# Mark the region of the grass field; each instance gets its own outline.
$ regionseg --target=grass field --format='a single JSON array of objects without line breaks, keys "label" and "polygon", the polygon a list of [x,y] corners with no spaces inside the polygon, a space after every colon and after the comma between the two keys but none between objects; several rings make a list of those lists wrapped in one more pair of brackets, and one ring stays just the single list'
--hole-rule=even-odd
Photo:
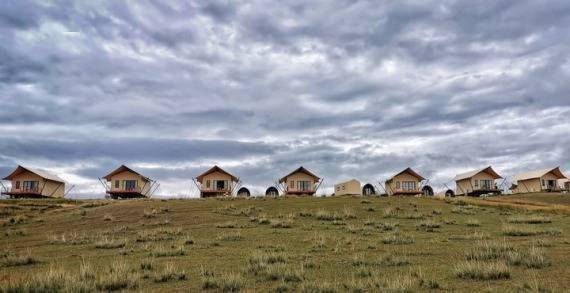
[{"label": "grass field", "polygon": [[[171,291],[320,292],[409,292],[422,291],[555,292],[564,291],[570,282],[570,218],[564,209],[527,210],[523,207],[496,207],[484,200],[412,198],[373,198],[338,197],[334,198],[271,198],[220,200],[148,200],[114,201],[18,200],[0,201],[1,232],[0,249],[0,291],[13,292],[71,291],[76,292],[129,290],[142,291]],[[534,202],[546,207],[552,205],[568,207],[568,195],[540,195]],[[506,202],[533,202],[533,196],[499,197]]]}]

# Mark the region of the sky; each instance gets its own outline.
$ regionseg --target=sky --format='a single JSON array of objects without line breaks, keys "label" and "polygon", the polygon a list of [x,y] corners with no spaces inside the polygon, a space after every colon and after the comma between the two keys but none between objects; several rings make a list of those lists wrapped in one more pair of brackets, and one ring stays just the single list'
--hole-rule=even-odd
[{"label": "sky", "polygon": [[156,196],[197,197],[192,178],[216,164],[239,177],[243,185],[260,195],[279,178],[302,165],[325,179],[321,193],[331,192],[333,184],[352,178],[375,184],[410,166],[425,177],[437,191],[449,186],[455,174],[492,165],[506,179],[520,172],[559,166],[570,172],[570,1],[469,1],[292,0],[178,1],[55,1],[0,0],[0,175],[8,175],[18,164],[51,171],[67,181],[71,197],[101,197],[105,190],[98,180],[123,163],[160,182]]}]

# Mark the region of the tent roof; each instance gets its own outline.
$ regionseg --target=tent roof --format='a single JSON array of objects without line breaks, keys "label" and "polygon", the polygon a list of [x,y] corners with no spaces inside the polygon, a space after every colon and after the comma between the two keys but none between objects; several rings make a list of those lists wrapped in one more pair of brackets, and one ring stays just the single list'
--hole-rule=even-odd
[{"label": "tent roof", "polygon": [[291,176],[291,175],[299,172],[304,173],[312,177],[317,180],[318,180],[322,179],[320,178],[316,175],[308,170],[302,166],[292,172],[288,174],[279,180],[279,183],[281,183],[285,181],[287,177]]},{"label": "tent roof", "polygon": [[203,177],[214,172],[220,172],[230,176],[233,182],[234,181],[238,181],[238,178],[235,176],[219,167],[219,166],[216,165],[214,166],[205,172],[197,176],[196,179],[198,182],[202,183]]},{"label": "tent roof", "polygon": [[345,184],[351,182],[356,182],[360,184],[360,180],[359,182],[358,180],[353,178],[354,179],[347,180],[336,184],[334,185]]},{"label": "tent roof", "polygon": [[151,179],[124,165],[122,165],[116,169],[105,176],[103,178],[110,182],[111,178],[111,177],[122,172],[126,172],[124,171],[130,172],[136,174],[140,176],[145,180],[147,181],[151,181]]},{"label": "tent roof", "polygon": [[11,180],[16,176],[27,171],[37,175],[45,179],[57,182],[65,183],[65,181],[56,175],[50,173],[46,171],[26,167],[19,165],[18,166],[10,175],[6,176],[3,180]]},{"label": "tent roof", "polygon": [[457,181],[470,178],[473,177],[478,174],[484,172],[494,177],[494,179],[498,179],[502,178],[500,175],[495,172],[491,166],[489,166],[482,169],[480,169],[456,175],[455,179],[453,180]]},{"label": "tent roof", "polygon": [[425,178],[418,173],[414,171],[414,170],[409,167],[404,170],[398,173],[387,180],[387,182],[391,181],[395,177],[401,174],[406,173],[410,174],[411,175],[421,181],[424,180],[426,180],[426,178]]},{"label": "tent roof", "polygon": [[562,179],[567,178],[562,172],[559,167],[555,167],[555,168],[539,170],[532,171],[518,174],[513,177],[514,181],[518,181],[531,179],[540,178],[549,173],[551,173],[557,177],[557,179]]}]

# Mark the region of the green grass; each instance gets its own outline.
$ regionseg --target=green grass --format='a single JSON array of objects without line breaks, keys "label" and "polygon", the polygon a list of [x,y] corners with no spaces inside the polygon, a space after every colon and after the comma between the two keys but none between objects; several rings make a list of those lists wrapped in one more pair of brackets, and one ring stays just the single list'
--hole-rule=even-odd
[{"label": "green grass", "polygon": [[[522,292],[545,288],[554,292],[563,291],[570,282],[570,237],[566,234],[570,223],[570,217],[561,212],[562,208],[551,209],[543,204],[540,211],[477,205],[491,200],[458,198],[445,200],[433,198],[365,197],[336,197],[332,198],[274,198],[243,199],[94,201],[38,200],[20,200],[0,201],[0,263],[0,292],[77,292],[114,291],[155,292],[189,291],[234,292],[419,292],[433,290],[456,292]],[[507,200],[507,196],[495,199]]]}]

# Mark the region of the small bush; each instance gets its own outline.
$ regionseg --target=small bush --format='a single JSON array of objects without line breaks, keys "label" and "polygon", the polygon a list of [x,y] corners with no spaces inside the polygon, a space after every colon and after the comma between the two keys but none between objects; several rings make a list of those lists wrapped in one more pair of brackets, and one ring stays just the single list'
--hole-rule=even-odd
[{"label": "small bush", "polygon": [[544,268],[549,266],[552,264],[545,259],[543,252],[539,249],[533,246],[531,249],[525,252],[521,252],[513,251],[509,252],[507,259],[508,259],[508,264],[518,266],[523,266],[527,268],[538,269]]},{"label": "small bush", "polygon": [[183,247],[169,248],[171,249],[167,248],[161,246],[156,248],[152,251],[151,251],[150,255],[154,257],[164,257],[181,256],[185,255],[185,251],[184,251]]},{"label": "small bush", "polygon": [[410,236],[406,235],[391,235],[383,238],[381,241],[384,244],[405,245],[414,243],[414,238]]},{"label": "small bush", "polygon": [[456,276],[463,279],[484,280],[489,280],[510,279],[511,275],[510,271],[504,262],[492,262],[470,261],[465,261],[457,264],[454,270]]},{"label": "small bush", "polygon": [[177,269],[173,265],[169,263],[170,264],[167,264],[163,271],[160,272],[155,275],[154,280],[157,283],[168,282],[172,280],[186,280],[187,276],[185,272]]},{"label": "small bush", "polygon": [[236,232],[234,233],[223,233],[218,235],[216,239],[219,241],[238,241],[242,240],[242,236],[240,232]]},{"label": "small bush", "polygon": [[479,220],[475,219],[468,219],[466,222],[466,226],[471,227],[479,227],[481,224]]},{"label": "small bush", "polygon": [[272,228],[292,228],[293,226],[293,221],[291,220],[271,220],[270,223]]},{"label": "small bush", "polygon": [[105,237],[95,243],[95,248],[102,249],[111,249],[122,248],[126,246],[126,240],[122,240],[110,239],[106,237]]},{"label": "small bush", "polygon": [[325,210],[318,210],[315,216],[318,220],[328,221],[343,220],[343,217],[335,213],[330,212]]},{"label": "small bush", "polygon": [[154,269],[155,265],[153,260],[149,258],[150,259],[143,259],[145,260],[141,261],[140,268],[141,270],[146,271],[150,271]]},{"label": "small bush", "polygon": [[554,236],[561,235],[562,231],[558,229],[549,229],[539,230],[532,227],[522,226],[509,225],[505,225],[503,228],[503,234],[507,236],[530,236],[543,235]]},{"label": "small bush", "polygon": [[227,223],[222,223],[215,226],[218,228],[234,228],[238,227],[238,224],[234,222],[225,222]]},{"label": "small bush", "polygon": [[110,214],[105,214],[103,218],[104,221],[114,221],[115,218]]},{"label": "small bush", "polygon": [[27,255],[9,255],[3,258],[2,261],[3,266],[10,267],[19,266],[23,266],[32,265],[38,263],[39,261],[31,256],[31,252],[30,254],[29,251]]},{"label": "small bush", "polygon": [[435,222],[432,220],[422,220],[424,221],[420,221],[416,226],[417,229],[428,231],[428,232],[433,231],[441,226],[440,223]]},{"label": "small bush", "polygon": [[522,216],[512,217],[508,219],[509,224],[510,223],[519,224],[536,224],[551,223],[552,219],[549,217],[538,215],[532,215],[530,216]]}]

